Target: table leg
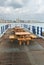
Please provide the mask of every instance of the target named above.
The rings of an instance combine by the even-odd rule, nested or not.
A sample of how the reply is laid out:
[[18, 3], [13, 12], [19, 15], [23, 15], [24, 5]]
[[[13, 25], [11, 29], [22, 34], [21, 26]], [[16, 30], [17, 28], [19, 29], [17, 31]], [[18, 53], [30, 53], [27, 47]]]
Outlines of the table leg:
[[22, 43], [22, 41], [19, 41], [19, 45], [23, 44]]
[[27, 42], [27, 45], [29, 45], [29, 39]]

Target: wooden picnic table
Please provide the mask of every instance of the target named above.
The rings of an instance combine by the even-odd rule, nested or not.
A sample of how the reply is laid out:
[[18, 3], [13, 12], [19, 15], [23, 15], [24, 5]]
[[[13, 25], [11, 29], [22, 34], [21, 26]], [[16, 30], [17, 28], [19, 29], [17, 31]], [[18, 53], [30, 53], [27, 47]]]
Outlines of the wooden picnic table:
[[19, 27], [15, 27], [15, 30], [18, 30], [23, 29]]
[[19, 41], [20, 46], [24, 40], [25, 42], [26, 40], [27, 44], [28, 46], [30, 41], [28, 40], [32, 40], [31, 39], [29, 35], [31, 34], [28, 32], [15, 32], [15, 36], [16, 35], [19, 37], [17, 38]]
[[23, 43], [21, 42], [26, 42], [28, 46], [30, 42], [30, 40], [31, 40], [35, 38], [37, 38], [37, 36], [33, 34], [29, 33], [31, 32], [26, 32], [26, 31], [19, 27], [16, 27], [12, 30], [14, 30], [14, 35], [10, 35], [9, 38], [11, 40], [17, 39], [18, 40], [20, 45]]

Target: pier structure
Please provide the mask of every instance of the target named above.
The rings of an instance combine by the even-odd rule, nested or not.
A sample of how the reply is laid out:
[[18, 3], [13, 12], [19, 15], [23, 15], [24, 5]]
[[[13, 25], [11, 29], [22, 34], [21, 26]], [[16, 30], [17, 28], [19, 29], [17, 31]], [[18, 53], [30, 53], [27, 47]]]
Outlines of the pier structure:
[[[3, 36], [0, 38], [0, 65], [44, 65], [44, 39], [38, 37], [37, 39], [36, 34], [34, 34], [35, 33], [35, 31], [33, 31], [34, 33], [32, 33], [26, 23], [26, 25], [27, 27], [24, 27], [24, 24], [22, 24], [22, 26], [20, 25], [13, 24], [17, 26], [14, 26], [12, 27], [12, 24], [10, 25], [10, 24], [7, 25], [7, 24], [4, 26], [4, 29], [6, 32], [3, 32]], [[13, 42], [12, 43], [10, 42], [11, 40], [16, 40]], [[24, 45], [24, 43], [28, 45]], [[23, 43], [23, 45], [21, 45]], [[34, 27], [31, 27], [34, 28]], [[3, 27], [2, 30], [3, 30]], [[6, 28], [6, 30], [5, 29]], [[41, 30], [43, 30], [41, 29]], [[1, 26], [2, 26], [2, 25]], [[6, 27], [7, 26], [7, 27]], [[39, 28], [38, 28], [39, 29]], [[35, 30], [35, 29], [34, 29]], [[38, 32], [37, 32], [38, 33]], [[20, 45], [19, 45], [20, 44]]]

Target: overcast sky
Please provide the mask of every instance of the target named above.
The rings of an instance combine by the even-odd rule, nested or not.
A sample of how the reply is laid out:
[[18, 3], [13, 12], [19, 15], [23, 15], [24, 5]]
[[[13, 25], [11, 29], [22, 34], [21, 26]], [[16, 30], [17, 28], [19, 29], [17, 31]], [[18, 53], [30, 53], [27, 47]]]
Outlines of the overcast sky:
[[16, 18], [25, 19], [23, 20], [28, 20], [32, 19], [33, 20], [44, 21], [44, 0], [0, 0], [0, 18], [9, 19], [15, 20]]

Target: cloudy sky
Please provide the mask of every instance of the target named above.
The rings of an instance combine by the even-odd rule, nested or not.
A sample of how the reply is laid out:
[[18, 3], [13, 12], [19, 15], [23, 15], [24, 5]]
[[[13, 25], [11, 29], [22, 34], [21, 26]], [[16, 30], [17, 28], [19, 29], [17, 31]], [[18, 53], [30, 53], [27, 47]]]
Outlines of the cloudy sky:
[[10, 19], [15, 20], [17, 18], [27, 20], [31, 20], [32, 19], [33, 20], [44, 21], [44, 0], [0, 0], [0, 18], [8, 19], [12, 20]]

